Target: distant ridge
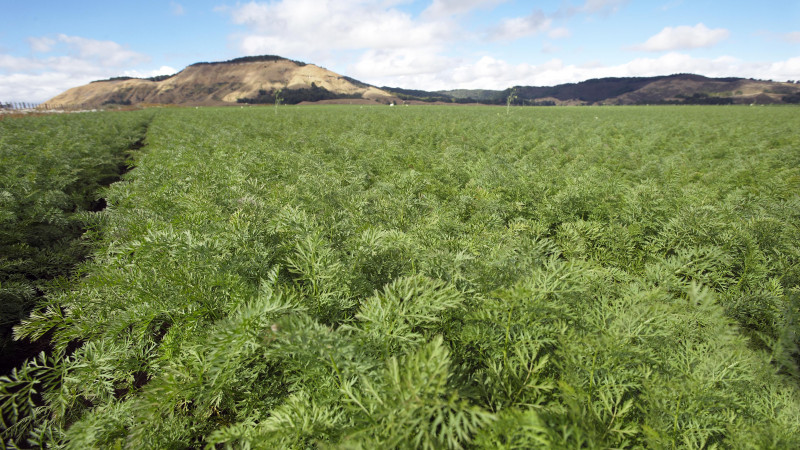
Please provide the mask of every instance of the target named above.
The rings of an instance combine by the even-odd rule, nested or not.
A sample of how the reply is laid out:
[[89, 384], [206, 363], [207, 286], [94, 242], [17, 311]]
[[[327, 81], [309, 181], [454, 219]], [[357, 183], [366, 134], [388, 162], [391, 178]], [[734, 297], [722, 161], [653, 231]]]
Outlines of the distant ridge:
[[468, 103], [505, 104], [511, 95], [514, 105], [628, 105], [651, 104], [763, 104], [800, 103], [800, 84], [740, 78], [711, 78], [694, 74], [679, 74], [649, 77], [616, 77], [592, 79], [576, 83], [567, 83], [554, 86], [517, 86], [503, 90], [467, 89], [432, 91], [394, 87], [377, 87], [314, 65], [274, 55], [244, 56], [226, 61], [194, 63], [176, 74], [146, 78], [118, 77], [96, 81], [69, 90], [49, 100], [48, 104], [100, 107], [106, 105], [165, 104], [186, 105], [214, 105], [274, 103], [277, 97], [289, 104], [308, 102], [349, 103], [431, 103], [464, 104]]
[[592, 79], [576, 83], [567, 83], [554, 86], [517, 86], [503, 90], [463, 90], [426, 91], [381, 87], [385, 91], [393, 93], [406, 100], [411, 99], [430, 101], [448, 101], [460, 103], [472, 103], [505, 104], [513, 89], [515, 97], [512, 104], [525, 105], [630, 105], [653, 104], [763, 104], [800, 103], [800, 83], [785, 83], [732, 77], [712, 78], [694, 74], [675, 74], [665, 76], [643, 77], [615, 77]]

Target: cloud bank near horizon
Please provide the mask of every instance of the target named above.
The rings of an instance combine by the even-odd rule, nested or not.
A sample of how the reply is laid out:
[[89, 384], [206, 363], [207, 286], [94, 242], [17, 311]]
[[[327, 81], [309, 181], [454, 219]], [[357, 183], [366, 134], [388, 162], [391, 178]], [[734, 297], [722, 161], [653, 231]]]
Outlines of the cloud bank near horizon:
[[116, 42], [96, 40], [63, 34], [51, 36], [28, 37], [31, 55], [27, 57], [18, 57], [0, 54], [0, 101], [19, 101], [42, 102], [59, 94], [69, 88], [85, 84], [95, 80], [118, 76], [147, 77], [174, 73], [178, 70], [168, 66], [163, 66], [156, 69], [141, 71], [134, 68], [151, 60], [149, 56], [132, 50]]
[[583, 64], [570, 64], [557, 57], [538, 63], [512, 63], [489, 54], [476, 57], [450, 55], [449, 49], [465, 42], [476, 44], [482, 40], [512, 42], [533, 35], [545, 35], [552, 40], [569, 38], [573, 32], [566, 26], [553, 26], [557, 19], [589, 20], [614, 14], [628, 2], [624, 0], [587, 0], [579, 5], [563, 8], [549, 13], [537, 8], [525, 16], [505, 17], [495, 26], [481, 30], [467, 30], [459, 21], [460, 16], [502, 4], [503, 0], [435, 0], [417, 18], [386, 5], [400, 1], [379, 3], [362, 0], [341, 0], [309, 13], [312, 1], [281, 0], [270, 2], [250, 2], [227, 11], [234, 22], [246, 30], [232, 37], [234, 44], [245, 54], [282, 53], [307, 56], [312, 61], [330, 65], [341, 51], [356, 55], [346, 66], [348, 75], [373, 84], [432, 90], [467, 88], [503, 89], [513, 85], [552, 85], [605, 77], [652, 76], [679, 73], [696, 73], [713, 77], [731, 76], [783, 80], [800, 75], [800, 57], [771, 62], [743, 60], [728, 54], [712, 57], [691, 55], [687, 50], [713, 47], [729, 37], [731, 31], [721, 28], [711, 29], [702, 23], [664, 28], [641, 44], [625, 46], [621, 51], [634, 50], [663, 54], [653, 57], [633, 57], [625, 63], [610, 64], [594, 61]]
[[[553, 85], [595, 78], [666, 75], [676, 73], [694, 73], [715, 77], [729, 76], [777, 80], [800, 79], [800, 51], [778, 58], [756, 60], [731, 53], [725, 43], [750, 38], [728, 26], [710, 26], [703, 22], [677, 23], [631, 31], [625, 41], [593, 42], [585, 37], [585, 28], [612, 19], [633, 5], [625, 0], [582, 0], [578, 3], [553, 2], [553, 8], [521, 6], [512, 0], [433, 0], [424, 2], [409, 0], [271, 0], [217, 6], [211, 14], [226, 25], [230, 57], [265, 54], [274, 54], [323, 66], [374, 85], [433, 90], [468, 88], [502, 89], [515, 85]], [[61, 33], [27, 36], [27, 54], [21, 56], [0, 50], [0, 100], [43, 101], [69, 88], [112, 76], [153, 76], [178, 72], [172, 64], [159, 64], [144, 45]], [[790, 45], [800, 44], [800, 31], [763, 33], [763, 40]], [[184, 19], [196, 10], [171, 1], [167, 13], [175, 20]]]

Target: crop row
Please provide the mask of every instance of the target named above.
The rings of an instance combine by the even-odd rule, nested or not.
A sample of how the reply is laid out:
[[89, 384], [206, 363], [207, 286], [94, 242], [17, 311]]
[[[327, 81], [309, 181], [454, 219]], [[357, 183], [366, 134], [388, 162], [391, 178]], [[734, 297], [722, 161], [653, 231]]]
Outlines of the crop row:
[[145, 115], [94, 114], [7, 120], [0, 122], [0, 358], [3, 374], [8, 373], [13, 366], [22, 362], [26, 350], [11, 342], [11, 327], [29, 313], [36, 301], [55, 279], [66, 277], [88, 253], [87, 240], [81, 239], [86, 227], [85, 212], [101, 208], [103, 201], [98, 201], [100, 189], [118, 179], [130, 155], [128, 149], [144, 136], [147, 120]]

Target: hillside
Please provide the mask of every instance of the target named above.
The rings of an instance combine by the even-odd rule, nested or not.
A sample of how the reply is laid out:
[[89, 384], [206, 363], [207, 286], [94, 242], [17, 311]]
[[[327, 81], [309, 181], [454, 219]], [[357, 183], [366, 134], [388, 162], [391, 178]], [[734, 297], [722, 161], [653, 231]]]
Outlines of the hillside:
[[[712, 78], [691, 74], [677, 74], [666, 76], [592, 79], [577, 83], [569, 83], [553, 86], [515, 86], [516, 104], [524, 105], [594, 105], [679, 104], [753, 104], [800, 103], [800, 84], [786, 83], [739, 78]], [[385, 87], [381, 88], [407, 99], [472, 103], [505, 104], [511, 90], [469, 90], [415, 91]]]
[[[270, 55], [239, 58], [222, 62], [202, 62], [191, 65], [174, 75], [146, 79], [121, 77], [98, 81], [71, 89], [45, 102], [50, 105], [97, 107], [110, 104], [127, 105], [143, 104], [220, 105], [243, 103], [274, 103], [278, 94], [284, 103], [293, 104], [305, 102], [362, 103], [419, 102], [505, 104], [512, 88], [504, 90], [469, 89], [430, 91], [392, 87], [376, 87], [317, 66]], [[710, 78], [690, 73], [654, 77], [601, 78], [552, 86], [515, 86], [515, 105], [620, 105], [653, 104], [754, 104], [800, 103], [800, 84], [786, 83], [739, 78]]]
[[312, 64], [306, 64], [275, 56], [261, 56], [240, 58], [223, 62], [193, 64], [173, 76], [144, 79], [122, 77], [98, 81], [71, 89], [45, 102], [49, 104], [95, 107], [111, 104], [142, 104], [219, 105], [241, 103], [272, 103], [276, 92], [281, 89], [281, 96], [289, 103], [340, 98], [378, 100], [389, 98], [389, 94], [373, 87]]

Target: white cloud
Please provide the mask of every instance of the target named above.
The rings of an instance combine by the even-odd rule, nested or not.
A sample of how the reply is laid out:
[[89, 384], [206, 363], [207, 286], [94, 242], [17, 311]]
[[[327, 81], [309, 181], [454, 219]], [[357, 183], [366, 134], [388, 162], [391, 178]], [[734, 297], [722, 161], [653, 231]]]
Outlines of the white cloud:
[[183, 6], [181, 4], [174, 2], [170, 2], [170, 5], [171, 13], [176, 16], [181, 16], [185, 14], [185, 10]]
[[130, 70], [125, 70], [121, 75], [137, 78], [148, 78], [163, 75], [172, 75], [178, 72], [178, 70], [169, 66], [161, 66], [160, 68], [148, 71]]
[[234, 23], [246, 26], [250, 32], [235, 37], [239, 42], [240, 49], [247, 54], [270, 53], [288, 57], [313, 56], [334, 50], [419, 48], [435, 45], [449, 39], [455, 31], [455, 25], [448, 20], [428, 21], [413, 19], [409, 14], [366, 0], [326, 0], [322, 1], [306, 0], [283, 0], [270, 3], [252, 2], [232, 8], [229, 12]]
[[57, 37], [58, 42], [67, 44], [71, 51], [76, 51], [79, 57], [83, 59], [88, 59], [107, 67], [118, 67], [128, 65], [133, 65], [148, 61], [149, 57], [140, 53], [132, 51], [117, 43], [112, 41], [101, 41], [74, 36], [70, 36], [60, 33]]
[[487, 55], [473, 61], [461, 60], [449, 60], [449, 66], [443, 69], [433, 67], [428, 72], [418, 64], [416, 72], [395, 76], [388, 70], [381, 76], [371, 77], [364, 74], [362, 81], [380, 85], [399, 86], [418, 89], [435, 90], [465, 88], [503, 89], [516, 85], [544, 86], [583, 81], [592, 78], [615, 77], [654, 76], [681, 73], [693, 73], [713, 77], [737, 77], [782, 80], [795, 78], [800, 71], [800, 57], [774, 62], [749, 62], [726, 56], [715, 58], [697, 58], [684, 54], [671, 52], [656, 58], [638, 58], [618, 65], [608, 65], [595, 61], [584, 64], [567, 64], [557, 58], [538, 64], [514, 64]]
[[552, 19], [548, 18], [542, 10], [537, 10], [527, 16], [512, 18], [503, 20], [498, 27], [490, 31], [490, 40], [514, 40], [543, 32], [549, 28], [552, 23]]
[[385, 79], [427, 74], [433, 75], [447, 70], [454, 61], [450, 58], [442, 57], [438, 49], [434, 47], [422, 49], [372, 50], [366, 51], [355, 64], [351, 65], [349, 70], [358, 77], [373, 79]]
[[5, 102], [23, 101], [28, 102], [42, 102], [59, 94], [68, 88], [87, 83], [94, 78], [75, 78], [72, 74], [61, 72], [46, 72], [39, 74], [18, 73], [6, 74], [0, 73], [0, 101]]
[[702, 23], [700, 23], [693, 27], [689, 26], [667, 27], [657, 34], [651, 37], [645, 43], [632, 47], [637, 50], [652, 51], [664, 51], [710, 47], [715, 45], [728, 37], [730, 34], [728, 30], [722, 28], [710, 29]]
[[0, 54], [0, 70], [11, 71], [33, 71], [41, 69], [45, 67], [44, 63], [41, 61], [29, 58], [16, 57], [11, 55], [4, 55]]
[[[22, 57], [5, 54], [0, 54], [0, 98], [4, 101], [27, 101], [32, 102], [43, 101], [69, 88], [85, 84], [94, 80], [121, 75], [126, 70], [132, 70], [137, 66], [151, 60], [148, 56], [131, 50], [113, 41], [103, 41], [62, 34], [53, 36], [35, 37], [28, 38], [28, 42], [35, 53], [45, 53], [49, 55], [36, 55], [29, 57]], [[158, 68], [158, 74], [164, 73]]]
[[794, 57], [787, 60], [770, 63], [769, 68], [766, 72], [769, 79], [780, 80], [792, 79], [796, 78], [799, 73], [800, 75], [800, 57]]
[[[703, 59], [672, 52], [656, 58], [641, 58], [617, 65], [605, 65], [596, 61], [590, 64], [568, 64], [557, 58], [538, 64], [514, 64], [489, 56], [469, 57], [454, 53], [453, 49], [478, 40], [481, 34], [462, 29], [460, 16], [480, 8], [491, 8], [501, 0], [433, 0], [429, 7], [416, 17], [393, 7], [407, 0], [276, 0], [271, 2], [249, 2], [218, 10], [243, 27], [242, 33], [230, 37], [244, 54], [274, 54], [315, 63], [330, 62], [339, 66], [333, 69], [371, 84], [423, 89], [481, 88], [502, 89], [512, 85], [549, 85], [608, 76], [645, 76], [689, 72], [713, 76], [773, 77], [787, 79], [781, 73], [790, 72], [796, 62], [789, 60], [779, 63], [749, 63], [726, 57]], [[493, 40], [511, 40], [536, 34], [545, 34], [550, 39], [563, 39], [571, 36], [569, 28], [554, 26], [555, 21], [577, 14], [592, 15], [613, 13], [625, 5], [627, 0], [586, 0], [551, 15], [538, 10], [525, 17], [506, 19], [483, 34]], [[667, 50], [711, 45], [728, 36], [728, 30], [710, 30], [701, 23], [694, 27], [668, 28], [646, 42], [647, 48]], [[541, 46], [543, 52], [554, 52], [557, 48], [546, 41]]]
[[332, 62], [348, 68], [341, 72], [354, 77], [368, 78], [378, 85], [381, 80], [390, 80], [396, 86], [402, 86], [402, 82], [410, 77], [434, 79], [437, 73], [446, 70], [454, 61], [452, 57], [443, 55], [451, 44], [478, 38], [466, 34], [455, 20], [458, 16], [480, 8], [489, 8], [506, 0], [434, 0], [426, 10], [416, 17], [392, 7], [401, 0], [377, 2], [366, 0], [279, 0], [272, 2], [253, 2], [237, 5], [221, 12], [229, 14], [233, 22], [245, 27], [244, 32], [231, 37], [244, 54], [274, 54], [316, 63]]

